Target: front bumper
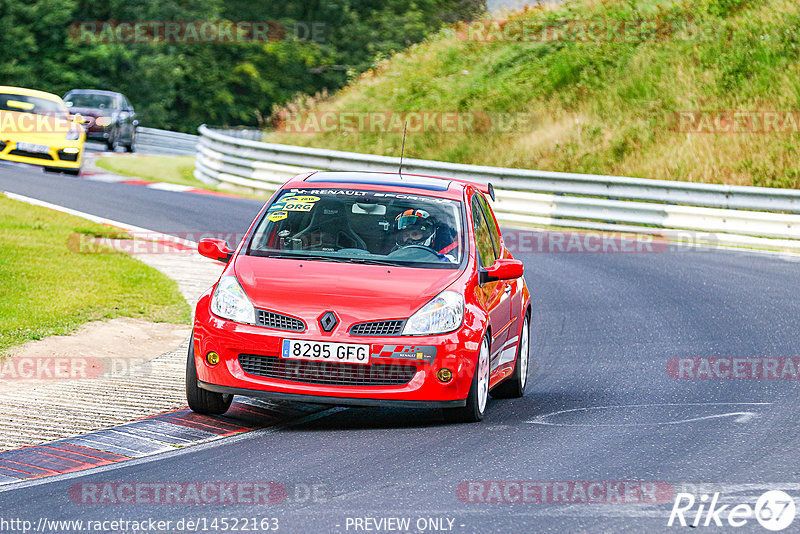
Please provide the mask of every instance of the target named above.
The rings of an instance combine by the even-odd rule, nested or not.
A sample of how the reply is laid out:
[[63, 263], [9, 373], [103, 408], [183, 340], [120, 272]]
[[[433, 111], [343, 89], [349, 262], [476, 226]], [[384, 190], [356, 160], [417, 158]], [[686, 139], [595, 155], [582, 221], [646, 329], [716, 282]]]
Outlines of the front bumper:
[[[342, 405], [423, 407], [463, 407], [471, 385], [482, 334], [465, 325], [455, 332], [434, 336], [404, 336], [382, 337], [352, 336], [348, 333], [349, 325], [339, 325], [331, 335], [313, 331], [297, 332], [282, 331], [223, 320], [211, 314], [208, 306], [210, 299], [207, 294], [198, 302], [194, 326], [194, 351], [199, 387], [212, 391], [233, 394]], [[370, 344], [370, 365], [414, 366], [413, 376], [408, 382], [397, 385], [351, 385], [289, 380], [247, 373], [240, 364], [239, 355], [255, 355], [280, 359], [282, 339], [293, 339], [365, 344]], [[421, 359], [384, 357], [385, 346], [435, 347], [436, 357]], [[440, 368], [450, 369], [454, 375], [448, 383], [441, 383], [436, 375]], [[213, 366], [207, 363], [205, 356], [212, 351], [219, 353], [219, 363]], [[365, 367], [357, 364], [338, 364]], [[299, 360], [284, 360], [295, 363]]]
[[436, 408], [454, 408], [466, 406], [466, 399], [443, 401], [411, 401], [392, 399], [355, 398], [314, 395], [308, 395], [259, 390], [225, 387], [198, 381], [199, 387], [210, 391], [227, 394], [254, 397], [259, 397], [297, 402], [353, 406], [370, 406], [429, 409]]
[[45, 153], [36, 153], [24, 151], [17, 148], [17, 143], [12, 140], [0, 142], [0, 159], [15, 162], [55, 168], [72, 169], [80, 169], [82, 164], [83, 148], [83, 141], [65, 141], [61, 143], [48, 145], [50, 149]]
[[112, 130], [111, 126], [98, 126], [94, 125], [86, 130], [86, 136], [88, 140], [100, 141], [104, 141], [108, 140], [111, 136]]

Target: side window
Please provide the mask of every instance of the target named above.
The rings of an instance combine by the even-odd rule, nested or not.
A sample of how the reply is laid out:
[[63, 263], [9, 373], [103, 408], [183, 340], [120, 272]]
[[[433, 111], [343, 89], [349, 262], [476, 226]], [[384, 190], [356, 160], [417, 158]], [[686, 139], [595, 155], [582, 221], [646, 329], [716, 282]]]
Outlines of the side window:
[[472, 200], [471, 206], [474, 230], [479, 262], [482, 267], [489, 267], [494, 263], [497, 257], [492, 239], [491, 234], [476, 194]]
[[479, 199], [480, 205], [484, 213], [495, 247], [496, 254], [499, 256], [501, 252], [501, 236], [492, 211], [485, 198], [479, 194], [474, 196]]
[[123, 99], [122, 103], [123, 109], [128, 109], [131, 111], [133, 111], [131, 104], [129, 102], [126, 97], [123, 97]]

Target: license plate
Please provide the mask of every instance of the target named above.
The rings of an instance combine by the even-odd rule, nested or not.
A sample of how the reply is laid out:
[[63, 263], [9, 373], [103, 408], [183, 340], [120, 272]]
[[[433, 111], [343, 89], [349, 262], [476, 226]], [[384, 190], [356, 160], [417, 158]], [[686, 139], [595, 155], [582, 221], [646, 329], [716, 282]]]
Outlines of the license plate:
[[343, 363], [369, 364], [370, 344], [359, 344], [324, 342], [283, 339], [281, 358]]
[[49, 146], [22, 142], [18, 142], [15, 147], [20, 150], [37, 153], [49, 153]]

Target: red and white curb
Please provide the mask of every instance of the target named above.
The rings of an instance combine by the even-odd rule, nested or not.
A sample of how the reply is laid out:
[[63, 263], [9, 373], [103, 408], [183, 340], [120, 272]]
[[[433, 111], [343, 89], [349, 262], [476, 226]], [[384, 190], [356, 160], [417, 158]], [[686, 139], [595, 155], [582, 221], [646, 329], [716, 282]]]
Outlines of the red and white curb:
[[130, 423], [48, 443], [0, 453], [0, 487], [31, 480], [77, 472], [154, 455], [235, 435], [299, 420], [330, 410], [327, 406], [293, 403], [271, 403], [254, 399], [246, 399], [241, 402], [234, 402], [224, 417], [200, 415], [186, 409], [163, 413]]
[[133, 179], [110, 173], [92, 172], [83, 171], [79, 176], [89, 180], [127, 185], [141, 186], [157, 190], [172, 192], [180, 192], [224, 197], [231, 198], [247, 198], [240, 195], [209, 190], [185, 185], [162, 182], [157, 182], [138, 179]]

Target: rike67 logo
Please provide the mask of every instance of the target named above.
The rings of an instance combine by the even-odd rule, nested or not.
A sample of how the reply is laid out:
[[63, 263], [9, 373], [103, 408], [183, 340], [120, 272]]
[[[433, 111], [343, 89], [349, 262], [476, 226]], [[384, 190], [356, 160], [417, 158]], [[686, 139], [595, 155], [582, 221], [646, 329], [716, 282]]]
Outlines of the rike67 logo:
[[721, 526], [742, 527], [754, 519], [764, 528], [771, 531], [782, 531], [791, 525], [796, 515], [796, 506], [793, 498], [784, 491], [772, 490], [766, 492], [759, 497], [754, 507], [749, 504], [743, 503], [732, 506], [729, 504], [719, 505], [720, 493], [715, 493], [710, 497], [705, 493], [698, 499], [692, 493], [678, 493], [675, 500], [667, 525], [671, 526], [675, 525], [697, 527]]

